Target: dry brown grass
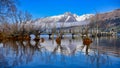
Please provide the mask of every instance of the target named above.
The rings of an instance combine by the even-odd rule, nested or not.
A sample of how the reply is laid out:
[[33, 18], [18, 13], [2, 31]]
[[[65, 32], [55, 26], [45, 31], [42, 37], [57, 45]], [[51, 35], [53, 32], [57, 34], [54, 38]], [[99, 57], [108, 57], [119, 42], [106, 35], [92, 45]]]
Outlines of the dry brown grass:
[[85, 45], [89, 46], [92, 42], [93, 41], [89, 38], [87, 37], [83, 39], [83, 45]]
[[61, 45], [61, 38], [59, 37], [56, 38], [56, 43], [59, 45]]

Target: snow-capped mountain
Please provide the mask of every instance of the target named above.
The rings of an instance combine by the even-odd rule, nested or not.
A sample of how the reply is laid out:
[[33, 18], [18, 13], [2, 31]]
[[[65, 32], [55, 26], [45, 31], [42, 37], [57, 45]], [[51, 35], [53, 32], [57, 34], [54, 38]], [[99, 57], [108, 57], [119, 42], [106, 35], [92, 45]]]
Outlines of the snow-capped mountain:
[[50, 22], [78, 22], [90, 19], [90, 18], [95, 15], [91, 14], [87, 14], [80, 16], [79, 16], [75, 14], [69, 13], [71, 12], [67, 12], [61, 15], [53, 16], [52, 16], [44, 18], [37, 19], [37, 22], [52, 23]]
[[76, 26], [85, 25], [90, 23], [90, 18], [94, 16], [94, 14], [87, 14], [79, 16], [80, 15], [73, 14], [69, 12], [66, 12], [66, 13], [59, 15], [53, 16], [42, 18], [37, 19], [32, 22], [33, 23], [28, 22], [26, 25], [27, 28], [28, 26], [36, 29], [39, 28], [37, 29], [42, 28], [53, 28], [57, 27], [55, 28], [67, 27]]

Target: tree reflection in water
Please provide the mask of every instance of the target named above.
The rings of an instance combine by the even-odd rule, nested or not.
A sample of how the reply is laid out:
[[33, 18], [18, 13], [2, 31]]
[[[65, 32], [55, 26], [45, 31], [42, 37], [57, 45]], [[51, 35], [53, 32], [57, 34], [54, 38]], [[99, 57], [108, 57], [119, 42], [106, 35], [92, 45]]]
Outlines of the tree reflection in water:
[[[63, 38], [62, 40], [58, 38], [60, 40], [53, 40], [57, 42], [53, 44], [52, 44], [50, 40], [43, 40], [43, 38], [39, 41], [35, 41], [31, 40], [27, 41], [16, 41], [8, 40], [2, 41], [2, 43], [3, 47], [0, 47], [0, 67], [10, 67], [26, 65], [33, 64], [34, 66], [35, 62], [39, 65], [45, 64], [56, 65], [64, 65], [77, 64], [78, 66], [82, 65], [86, 66], [87, 63], [93, 65], [89, 65], [92, 67], [96, 67], [98, 68], [102, 66], [103, 65], [109, 66], [112, 65], [112, 61], [110, 57], [109, 56], [110, 54], [106, 50], [108, 49], [107, 46], [101, 46], [102, 44], [101, 42], [97, 42], [96, 38], [95, 41], [93, 38], [93, 43], [92, 43], [89, 51], [89, 55], [84, 55], [84, 53], [83, 51], [82, 53], [79, 51], [82, 51], [82, 47], [81, 47], [83, 44], [81, 39], [74, 39], [74, 41], [69, 39], [68, 40], [66, 39], [64, 40]], [[88, 49], [87, 51], [86, 49], [87, 53], [85, 52], [87, 54], [88, 54]], [[101, 41], [99, 38], [98, 41]], [[113, 44], [115, 44], [114, 42]], [[114, 51], [116, 51], [115, 49]], [[85, 62], [86, 61], [88, 62]]]

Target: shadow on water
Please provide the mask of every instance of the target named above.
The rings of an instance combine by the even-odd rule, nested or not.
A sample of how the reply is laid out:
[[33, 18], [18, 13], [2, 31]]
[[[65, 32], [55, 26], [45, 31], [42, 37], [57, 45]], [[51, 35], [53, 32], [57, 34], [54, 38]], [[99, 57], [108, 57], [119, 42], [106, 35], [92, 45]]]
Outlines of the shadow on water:
[[18, 68], [25, 67], [31, 68], [33, 67], [37, 68], [42, 67], [44, 68], [45, 66], [46, 68], [51, 67], [55, 68], [58, 67], [62, 67], [66, 68], [67, 67], [72, 68], [76, 67], [89, 68], [105, 68], [107, 67], [112, 68], [114, 67], [119, 68], [118, 64], [120, 64], [120, 48], [119, 44], [120, 40], [115, 37], [109, 37], [105, 38], [107, 37], [99, 38], [87, 38], [69, 39], [62, 39], [58, 37], [58, 38], [51, 40], [46, 39], [42, 38], [42, 39], [36, 41], [32, 40], [26, 41], [18, 41], [6, 40], [2, 40], [0, 44], [0, 68], [11, 67], [11, 68], [16, 67], [20, 67]]

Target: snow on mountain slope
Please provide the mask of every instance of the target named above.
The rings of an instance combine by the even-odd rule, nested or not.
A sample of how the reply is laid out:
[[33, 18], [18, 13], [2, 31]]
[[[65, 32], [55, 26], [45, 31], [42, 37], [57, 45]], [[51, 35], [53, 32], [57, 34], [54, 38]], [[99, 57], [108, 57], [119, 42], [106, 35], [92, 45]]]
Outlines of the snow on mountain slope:
[[84, 14], [86, 15], [78, 16], [77, 15], [76, 20], [79, 21], [83, 21], [92, 17], [93, 17], [93, 14]]
[[79, 16], [75, 14], [69, 13], [71, 12], [67, 12], [61, 15], [54, 16], [43, 18], [37, 20], [37, 22], [42, 22], [46, 23], [57, 22], [76, 22], [83, 21], [92, 17], [93, 16], [95, 15], [91, 14], [87, 14], [80, 16]]
[[79, 16], [75, 14], [69, 13], [71, 12], [66, 12], [66, 13], [59, 15], [47, 17], [34, 20], [34, 22], [32, 23], [27, 23], [28, 25], [33, 26], [35, 26], [32, 28], [45, 28], [43, 27], [47, 28], [45, 27], [50, 28], [52, 28], [57, 27], [55, 28], [59, 27], [57, 28], [64, 27], [69, 27], [74, 26], [85, 25], [89, 23], [90, 23], [90, 18], [94, 16], [93, 14], [87, 14]]

